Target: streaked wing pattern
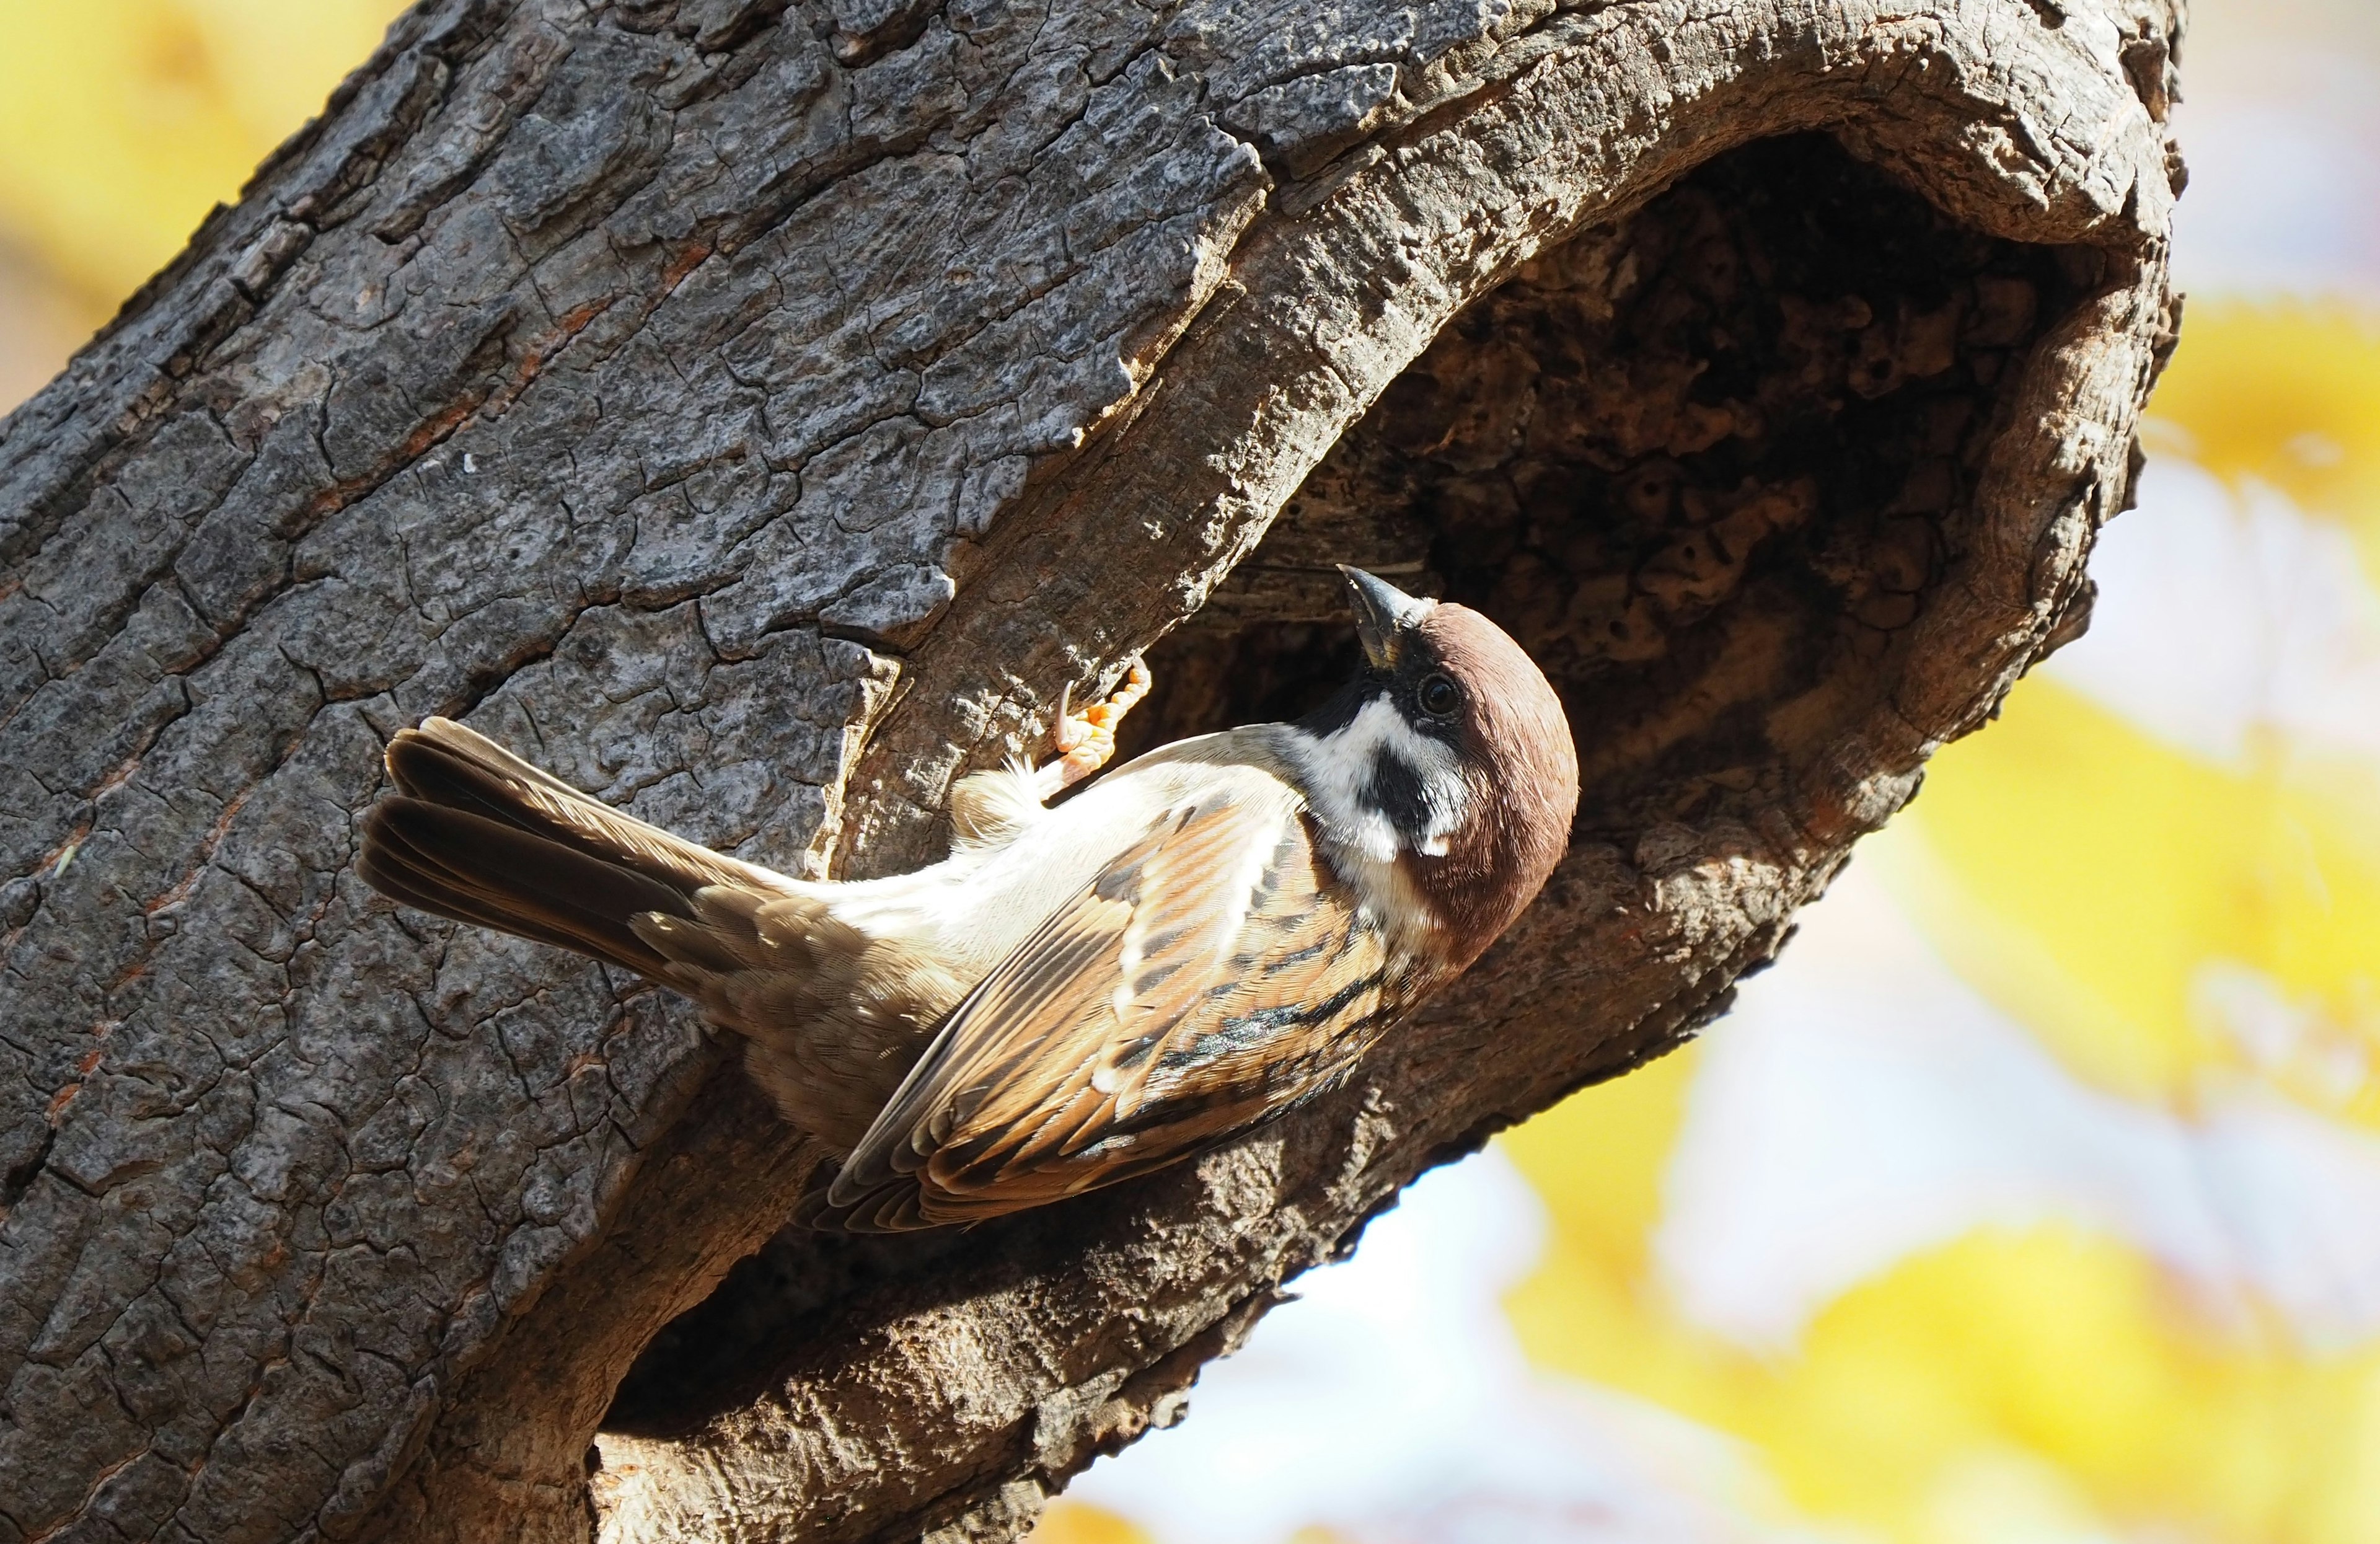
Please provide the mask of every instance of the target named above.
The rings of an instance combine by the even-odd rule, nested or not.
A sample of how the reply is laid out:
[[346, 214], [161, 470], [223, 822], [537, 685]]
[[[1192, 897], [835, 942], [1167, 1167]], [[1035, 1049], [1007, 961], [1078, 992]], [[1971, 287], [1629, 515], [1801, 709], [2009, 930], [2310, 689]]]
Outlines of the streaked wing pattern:
[[1163, 820], [1015, 951], [962, 1003], [827, 1193], [827, 1205], [845, 1227], [912, 1227], [1000, 1215], [1149, 1170], [1236, 1133], [1327, 1087], [1354, 1062], [1401, 984], [1387, 981], [1384, 940], [1316, 849], [1301, 799], [1275, 776], [1250, 767]]

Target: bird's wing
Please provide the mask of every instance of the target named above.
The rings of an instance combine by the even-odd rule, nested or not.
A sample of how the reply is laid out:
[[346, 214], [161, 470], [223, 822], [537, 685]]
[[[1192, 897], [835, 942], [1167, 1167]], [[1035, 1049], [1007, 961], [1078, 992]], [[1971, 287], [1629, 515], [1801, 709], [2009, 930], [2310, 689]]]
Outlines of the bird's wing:
[[1250, 767], [1168, 812], [1004, 960], [958, 1006], [829, 1188], [815, 1220], [863, 1231], [969, 1221], [1023, 1209], [1147, 1171], [1214, 1144], [1330, 1086], [1360, 1055], [1387, 1002], [1400, 996], [1381, 934], [1317, 849], [1302, 800], [1285, 783]]

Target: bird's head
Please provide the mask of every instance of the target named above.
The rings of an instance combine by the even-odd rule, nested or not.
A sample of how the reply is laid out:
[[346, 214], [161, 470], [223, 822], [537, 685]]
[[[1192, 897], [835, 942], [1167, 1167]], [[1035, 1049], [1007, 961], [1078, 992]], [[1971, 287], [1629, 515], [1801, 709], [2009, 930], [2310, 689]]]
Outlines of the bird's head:
[[1311, 805], [1335, 839], [1375, 861], [1395, 864], [1444, 935], [1451, 964], [1460, 968], [1493, 941], [1538, 892], [1565, 849], [1579, 795], [1575, 748], [1560, 699], [1534, 661], [1492, 621], [1463, 605], [1410, 596], [1368, 573], [1344, 565], [1365, 661], [1351, 682], [1297, 726], [1312, 737], [1305, 759]]

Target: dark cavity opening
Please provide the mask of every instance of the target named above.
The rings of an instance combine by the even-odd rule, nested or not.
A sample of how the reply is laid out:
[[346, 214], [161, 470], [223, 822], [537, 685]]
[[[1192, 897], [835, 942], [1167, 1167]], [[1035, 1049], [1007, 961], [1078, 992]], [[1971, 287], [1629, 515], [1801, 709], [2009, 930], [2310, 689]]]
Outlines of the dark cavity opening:
[[[1476, 606], [1514, 634], [1560, 689], [1581, 746], [1583, 833], [1628, 841], [1656, 821], [1750, 813], [1791, 794], [1790, 779], [1895, 679], [1897, 650], [1963, 544], [1977, 471], [2022, 357], [2098, 274], [2092, 253], [2026, 247], [1966, 231], [1821, 135], [1761, 142], [1713, 162], [1621, 222], [1547, 254], [1463, 312], [1311, 475], [1262, 542], [1198, 614], [1151, 651], [1158, 692], [1125, 724], [1126, 753], [1192, 734], [1304, 712], [1348, 675], [1357, 656], [1335, 563], [1354, 562], [1409, 589]], [[1131, 1202], [1127, 1187], [970, 1230], [872, 1240], [783, 1232], [649, 1344], [619, 1389], [604, 1427], [661, 1436], [750, 1401], [872, 1283], [917, 1283], [965, 1259], [1042, 1258], [1065, 1246], [1054, 1212]]]
[[685, 1435], [716, 1415], [748, 1404], [761, 1396], [795, 1356], [826, 1327], [836, 1304], [856, 1296], [875, 1283], [920, 1276], [937, 1261], [980, 1246], [979, 1234], [1032, 1220], [1030, 1213], [972, 1230], [944, 1229], [885, 1236], [824, 1234], [791, 1224], [730, 1270], [709, 1297], [665, 1324], [632, 1364], [601, 1425], [602, 1430], [655, 1438]]
[[1202, 610], [1150, 652], [1158, 693], [1124, 726], [1125, 751], [1253, 720], [1292, 717], [1322, 699], [1354, 665], [1354, 647], [1334, 563], [1354, 562], [1411, 590], [1474, 605], [1509, 629], [1560, 690], [1580, 745], [1583, 833], [1626, 839], [1656, 822], [1747, 814], [1789, 795], [1790, 777], [1897, 676], [1896, 650], [1961, 546], [1978, 470], [2022, 355], [2097, 274], [2095, 254], [2023, 246], [1965, 230], [1822, 135], [1763, 141], [1710, 163], [1629, 219], [1547, 253], [1460, 314], [1314, 471], [1263, 541]]

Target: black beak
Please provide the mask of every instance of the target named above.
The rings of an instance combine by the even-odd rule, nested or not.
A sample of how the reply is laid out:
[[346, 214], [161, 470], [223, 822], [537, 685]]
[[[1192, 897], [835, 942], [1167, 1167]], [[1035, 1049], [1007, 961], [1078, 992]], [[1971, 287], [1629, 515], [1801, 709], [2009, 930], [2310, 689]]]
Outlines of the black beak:
[[1379, 671], [1394, 670], [1404, 632], [1425, 616], [1434, 602], [1411, 596], [1370, 574], [1344, 564], [1338, 566], [1348, 583], [1359, 639], [1371, 666]]

